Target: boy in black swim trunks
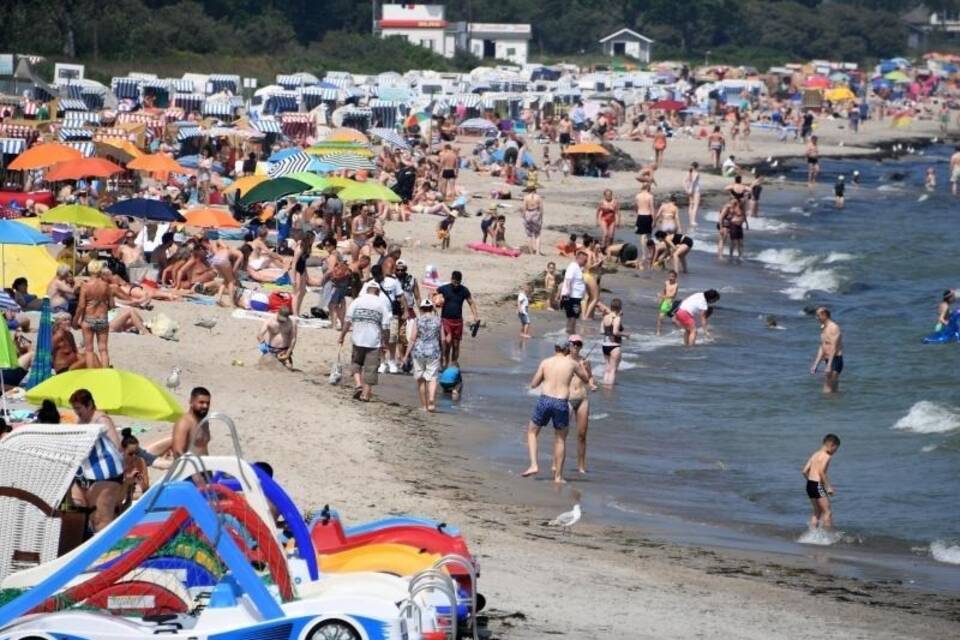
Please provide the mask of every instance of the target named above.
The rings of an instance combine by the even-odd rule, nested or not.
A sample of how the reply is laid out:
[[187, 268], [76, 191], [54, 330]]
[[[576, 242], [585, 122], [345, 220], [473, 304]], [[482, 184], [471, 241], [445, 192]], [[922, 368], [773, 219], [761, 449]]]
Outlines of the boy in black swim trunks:
[[832, 528], [832, 516], [831, 505], [829, 497], [835, 494], [834, 489], [828, 478], [827, 471], [830, 462], [840, 445], [840, 438], [833, 434], [827, 434], [822, 441], [822, 445], [808, 460], [802, 470], [806, 483], [806, 493], [811, 502], [813, 510], [810, 522], [810, 530], [819, 527], [826, 529]]

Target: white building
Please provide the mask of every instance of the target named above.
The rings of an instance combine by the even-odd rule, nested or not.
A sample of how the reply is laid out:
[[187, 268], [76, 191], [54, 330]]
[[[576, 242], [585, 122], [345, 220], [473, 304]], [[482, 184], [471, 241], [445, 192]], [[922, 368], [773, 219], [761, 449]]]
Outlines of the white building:
[[652, 45], [654, 41], [628, 28], [624, 28], [600, 40], [604, 54], [613, 57], [629, 57], [644, 63], [650, 63]]
[[526, 64], [532, 31], [530, 24], [472, 23], [448, 23], [445, 18], [445, 7], [441, 5], [413, 4], [384, 4], [379, 25], [381, 37], [402, 37], [414, 44], [428, 48], [445, 57], [453, 57], [457, 50], [465, 50], [482, 59], [497, 59], [510, 61], [519, 65]]

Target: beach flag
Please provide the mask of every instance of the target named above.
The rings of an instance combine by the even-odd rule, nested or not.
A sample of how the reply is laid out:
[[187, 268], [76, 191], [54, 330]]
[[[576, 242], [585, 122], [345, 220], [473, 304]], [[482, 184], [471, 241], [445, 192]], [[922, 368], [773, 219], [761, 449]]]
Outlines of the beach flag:
[[49, 298], [44, 298], [42, 305], [33, 362], [27, 378], [22, 385], [25, 389], [29, 389], [48, 379], [53, 374], [52, 355], [52, 314]]

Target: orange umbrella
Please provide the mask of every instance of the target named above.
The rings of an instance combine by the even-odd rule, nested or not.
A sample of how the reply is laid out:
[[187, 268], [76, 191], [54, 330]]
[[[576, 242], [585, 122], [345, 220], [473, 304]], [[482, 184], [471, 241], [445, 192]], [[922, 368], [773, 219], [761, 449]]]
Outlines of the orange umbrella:
[[180, 174], [184, 174], [184, 168], [171, 157], [161, 153], [146, 155], [133, 159], [127, 164], [127, 168], [142, 171], [153, 173], [162, 173], [171, 172]]
[[47, 181], [77, 180], [87, 177], [106, 177], [123, 171], [122, 167], [102, 158], [83, 158], [76, 160], [72, 160], [58, 163], [47, 172], [46, 177]]
[[238, 228], [242, 225], [236, 221], [228, 210], [223, 208], [207, 207], [200, 207], [189, 210], [184, 213], [185, 221], [186, 226], [205, 228]]
[[57, 143], [45, 143], [30, 148], [22, 153], [7, 166], [9, 170], [29, 170], [43, 168], [62, 162], [84, 158], [81, 152], [71, 147]]
[[609, 152], [605, 148], [598, 144], [590, 143], [582, 143], [569, 146], [563, 149], [563, 153], [570, 154], [594, 154], [609, 155]]
[[145, 154], [129, 141], [121, 138], [109, 138], [98, 141], [96, 144], [97, 153], [104, 156], [117, 158], [121, 162], [126, 163]]

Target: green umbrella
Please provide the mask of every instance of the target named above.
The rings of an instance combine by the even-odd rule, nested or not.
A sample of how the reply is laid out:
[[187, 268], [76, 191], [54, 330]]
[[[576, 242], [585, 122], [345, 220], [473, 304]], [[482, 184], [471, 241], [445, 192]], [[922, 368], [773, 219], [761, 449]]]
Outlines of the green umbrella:
[[247, 205], [262, 202], [267, 202], [276, 201], [286, 196], [303, 192], [312, 189], [311, 184], [304, 181], [286, 176], [262, 182], [251, 189], [241, 198], [241, 203]]
[[372, 201], [401, 202], [401, 198], [397, 194], [387, 187], [379, 183], [365, 182], [367, 183], [359, 183], [344, 188], [338, 195], [343, 202]]
[[66, 224], [96, 228], [115, 228], [114, 224], [110, 217], [95, 208], [75, 204], [57, 206], [40, 215], [40, 222], [47, 224]]
[[338, 188], [328, 179], [309, 172], [305, 171], [286, 175], [284, 178], [288, 178], [300, 181], [308, 185], [310, 191], [323, 191]]
[[[0, 319], [0, 352], [0, 369], [12, 369], [19, 366], [18, 353], [5, 319]], [[8, 415], [7, 404], [2, 372], [0, 372], [0, 396], [2, 396], [2, 409], [5, 419]]]

